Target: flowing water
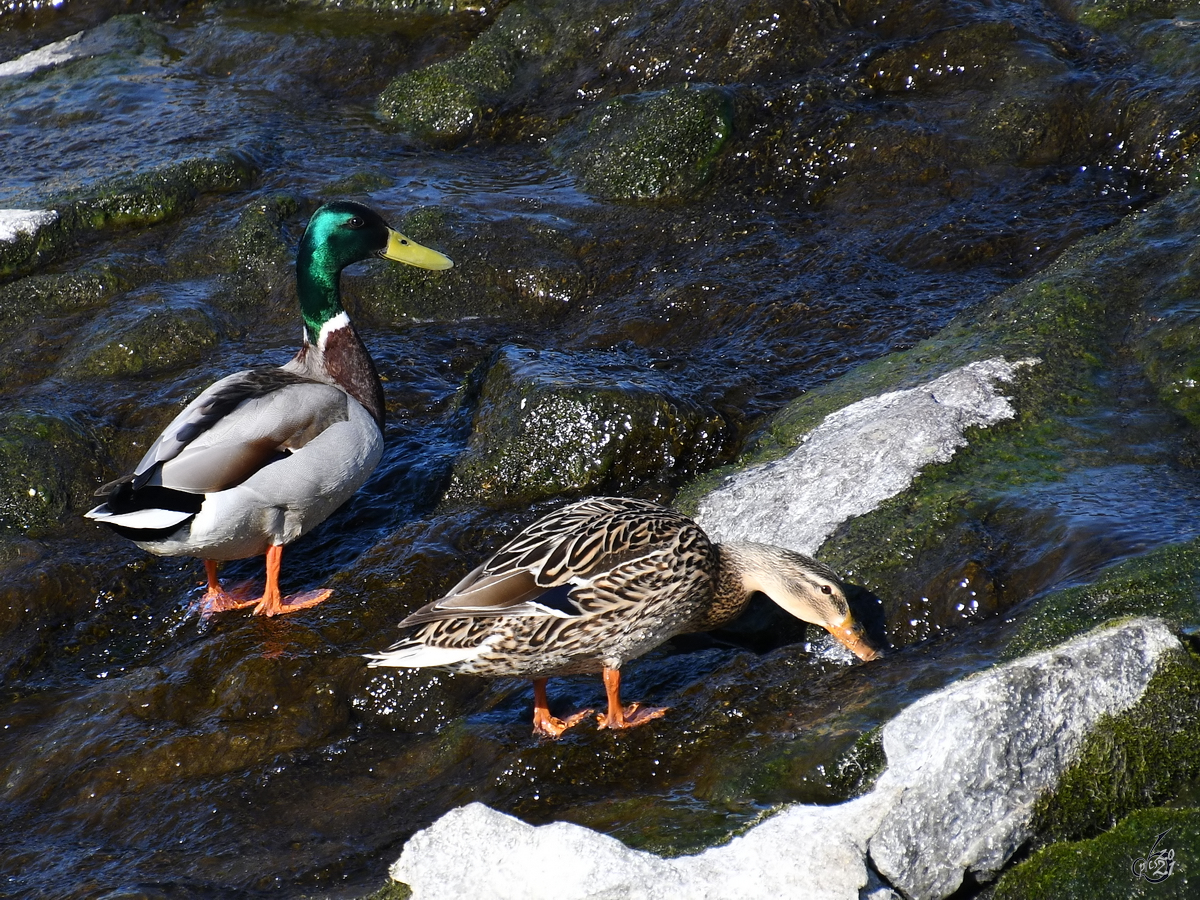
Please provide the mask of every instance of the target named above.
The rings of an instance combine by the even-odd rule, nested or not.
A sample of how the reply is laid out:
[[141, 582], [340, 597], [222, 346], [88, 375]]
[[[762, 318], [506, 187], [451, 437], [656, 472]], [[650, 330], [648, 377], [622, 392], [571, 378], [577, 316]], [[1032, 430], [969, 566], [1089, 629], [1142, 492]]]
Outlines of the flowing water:
[[[566, 817], [653, 849], [681, 853], [723, 838], [781, 802], [834, 802], [855, 789], [848, 748], [908, 700], [994, 661], [1010, 617], [1036, 593], [1089, 579], [1105, 563], [1197, 534], [1200, 478], [1175, 462], [1182, 430], [1140, 383], [1121, 394], [1119, 441], [1107, 421], [1079, 421], [1098, 436], [1065, 477], [1013, 488], [1001, 511], [1031, 527], [1011, 548], [1008, 594], [987, 610], [962, 599], [944, 616], [905, 600], [893, 638], [908, 649], [862, 673], [821, 640], [723, 635], [664, 646], [630, 668], [627, 693], [673, 707], [664, 724], [615, 735], [582, 728], [555, 745], [530, 739], [528, 686], [365, 667], [360, 654], [387, 646], [402, 615], [439, 594], [537, 510], [480, 505], [439, 506], [440, 488], [470, 436], [469, 379], [501, 346], [561, 351], [602, 379], [650, 369], [729, 423], [725, 447], [708, 464], [731, 458], [772, 410], [864, 362], [910, 346], [1186, 180], [1187, 159], [1170, 132], [1046, 137], [1038, 148], [980, 148], [979, 122], [1000, 75], [941, 69], [921, 47], [942, 35], [1003, 26], [1005, 77], [1030, 80], [1009, 99], [1091, 103], [1089, 127], [1109, 125], [1097, 106], [1132, 110], [1141, 97], [1177, 110], [1195, 89], [1195, 72], [1163, 76], [1113, 36], [1096, 36], [1050, 6], [996, 3], [886, 5], [887, 16], [844, 4], [803, 77], [750, 76], [761, 111], [738, 131], [712, 184], [696, 197], [647, 203], [599, 200], [550, 160], [535, 122], [439, 148], [385, 128], [373, 107], [393, 75], [460, 52], [495, 19], [495, 9], [441, 15], [179, 2], [145, 16], [123, 3], [0, 4], [0, 60], [25, 61], [0, 71], [0, 207], [33, 208], [123, 174], [232, 151], [261, 172], [250, 189], [203, 196], [187, 214], [152, 228], [103, 233], [39, 272], [68, 272], [102, 264], [124, 271], [129, 284], [102, 308], [20, 320], [5, 338], [10, 366], [0, 407], [67, 414], [103, 435], [96, 484], [135, 462], [145, 438], [201, 386], [240, 366], [289, 358], [300, 330], [293, 309], [269, 294], [238, 312], [210, 303], [230, 282], [204, 260], [247, 210], [285, 192], [304, 203], [351, 195], [398, 219], [414, 209], [442, 210], [462, 244], [457, 262], [536, 297], [536, 314], [387, 317], [360, 296], [372, 282], [347, 274], [349, 303], [385, 379], [389, 415], [384, 462], [350, 503], [285, 554], [285, 589], [327, 583], [337, 592], [322, 608], [277, 622], [232, 615], [202, 624], [189, 612], [201, 571], [195, 560], [151, 558], [70, 514], [47, 533], [10, 536], [0, 709], [0, 891], [15, 897], [157, 897], [360, 896], [377, 887], [406, 838], [452, 806], [479, 799], [537, 822]], [[107, 322], [161, 310], [199, 309], [215, 323], [213, 344], [130, 378], [73, 377], [71, 366]], [[528, 284], [522, 239], [553, 233], [571, 277]], [[71, 62], [37, 68], [27, 54], [82, 31], [89, 51]], [[553, 123], [579, 107], [602, 78], [583, 76], [578, 92], [549, 92], [539, 121]], [[553, 683], [555, 709], [598, 704], [597, 678]], [[788, 127], [768, 141], [770, 106], [790, 104]], [[228, 565], [232, 580], [261, 578], [261, 559]], [[649, 4], [685, 19], [704, 3]], [[639, 44], [601, 60], [631, 68]], [[671, 481], [645, 484], [643, 493], [670, 500]], [[291, 215], [282, 232], [293, 247], [304, 215]], [[913, 52], [907, 83], [888, 59]]]

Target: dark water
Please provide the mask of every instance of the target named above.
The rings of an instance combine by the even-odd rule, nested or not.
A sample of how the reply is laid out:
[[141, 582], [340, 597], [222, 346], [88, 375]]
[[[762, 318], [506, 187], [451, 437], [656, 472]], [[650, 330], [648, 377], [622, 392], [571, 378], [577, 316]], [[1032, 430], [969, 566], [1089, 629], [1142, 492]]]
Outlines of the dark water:
[[[527, 685], [365, 669], [359, 654], [387, 646], [402, 615], [437, 595], [537, 510], [475, 506], [438, 509], [439, 489], [470, 434], [463, 384], [498, 347], [517, 344], [651, 367], [732, 424], [731, 454], [771, 410], [865, 361], [904, 348], [1186, 180], [1188, 157], [1172, 134], [1171, 115], [1189, 106], [1195, 74], [1156, 70], [1133, 39], [1094, 34], [1051, 5], [983, 3], [835, 7], [820, 52], [801, 64], [751, 71], [738, 101], [749, 108], [712, 184], [695, 199], [639, 203], [596, 200], [542, 152], [543, 126], [520, 119], [450, 148], [427, 147], [380, 125], [373, 103], [393, 75], [460, 51], [494, 19], [471, 11], [445, 16], [182, 4], [144, 16], [112, 18], [125, 4], [0, 5], [0, 62], [85, 29], [96, 43], [86, 59], [0, 79], [0, 206], [37, 208], [62, 191], [88, 190], [113, 175], [233, 149], [262, 170], [253, 189], [203, 198], [189, 214], [156, 228], [93, 238], [47, 272], [109, 263], [134, 282], [103, 310], [26, 322], [5, 339], [20, 367], [0, 395], [3, 409], [53, 407], [97, 429], [108, 478], [130, 465], [179, 403], [228, 370], [289, 357], [300, 329], [288, 304], [266, 297], [261, 312], [217, 315], [218, 348], [143, 378], [73, 379], [67, 364], [107, 317], [193, 305], [204, 310], [226, 282], [201, 259], [247, 208], [284, 189], [307, 202], [348, 194], [398, 218], [415, 207], [447, 210], [462, 264], [479, 264], [521, 288], [520, 234], [553, 232], [576, 276], [538, 297], [540, 315], [387, 318], [358, 295], [370, 282], [347, 278], [363, 333], [386, 381], [389, 420], [385, 461], [350, 503], [285, 555], [285, 589], [329, 583], [337, 595], [320, 609], [279, 622], [232, 615], [203, 625], [188, 612], [201, 571], [195, 560], [154, 560], [69, 514], [51, 534], [11, 539], [0, 717], [0, 889], [21, 897], [359, 896], [376, 887], [407, 837], [451, 807], [478, 798], [537, 822], [566, 817], [654, 849], [681, 853], [720, 839], [781, 802], [834, 802], [855, 788], [843, 752], [908, 700], [994, 661], [1009, 617], [1038, 592], [1088, 579], [1104, 563], [1195, 534], [1200, 482], [1173, 462], [1181, 428], [1142, 387], [1122, 394], [1120, 439], [1098, 420], [1067, 476], [1015, 488], [1001, 510], [1034, 526], [1013, 549], [1008, 592], [997, 607], [972, 606], [970, 587], [893, 605], [898, 655], [864, 670], [802, 630], [764, 644], [729, 636], [662, 647], [630, 669], [627, 693], [673, 707], [663, 725], [614, 736], [584, 728], [551, 746], [530, 739]], [[591, 74], [542, 90], [539, 122], [553, 122], [603, 95], [667, 86], [693, 66], [701, 79], [737, 80], [666, 42], [704, 3], [662, 3], [661, 32], [605, 44]], [[556, 709], [598, 704], [603, 694], [596, 679], [564, 679], [552, 689]], [[729, 3], [720, 9], [770, 31], [769, 9]], [[229, 565], [232, 580], [261, 578], [259, 559]], [[974, 33], [986, 52], [957, 49], [945, 35]], [[1030, 127], [1005, 130], [996, 122], [1032, 108]], [[1137, 103], [1162, 111], [1161, 122], [1123, 112]], [[283, 230], [294, 243], [304, 218], [293, 215]], [[654, 483], [644, 490], [668, 500], [674, 485]]]

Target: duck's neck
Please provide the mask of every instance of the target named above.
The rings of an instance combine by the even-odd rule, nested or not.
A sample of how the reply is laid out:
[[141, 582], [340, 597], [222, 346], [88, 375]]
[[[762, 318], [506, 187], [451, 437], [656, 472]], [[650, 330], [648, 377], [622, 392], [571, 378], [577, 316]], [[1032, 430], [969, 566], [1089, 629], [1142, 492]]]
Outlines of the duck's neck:
[[286, 367], [312, 378], [339, 386], [364, 407], [382, 428], [384, 420], [384, 398], [381, 384], [372, 359], [342, 306], [340, 295], [340, 268], [326, 258], [322, 252], [302, 243], [297, 258], [297, 288], [304, 327], [303, 343], [296, 355]]
[[701, 616], [694, 625], [696, 630], [705, 631], [721, 627], [739, 616], [745, 609], [753, 592], [746, 584], [746, 566], [737, 544], [719, 544], [714, 547], [720, 560], [713, 601], [701, 612]]
[[329, 255], [327, 247], [321, 245], [313, 246], [306, 239], [298, 249], [296, 264], [297, 288], [301, 313], [305, 326], [305, 334], [308, 342], [317, 344], [324, 325], [344, 312], [340, 296], [340, 280], [341, 268]]

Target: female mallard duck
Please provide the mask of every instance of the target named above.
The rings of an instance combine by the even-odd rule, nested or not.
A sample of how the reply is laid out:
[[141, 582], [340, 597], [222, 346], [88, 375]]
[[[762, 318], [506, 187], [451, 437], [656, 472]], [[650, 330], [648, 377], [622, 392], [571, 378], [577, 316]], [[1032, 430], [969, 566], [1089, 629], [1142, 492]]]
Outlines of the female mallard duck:
[[556, 738], [591, 711], [587, 709], [561, 721], [548, 713], [545, 685], [548, 676], [602, 671], [608, 699], [608, 714], [599, 716], [600, 728], [626, 728], [663, 716], [667, 709], [620, 704], [620, 667], [678, 634], [716, 628], [740, 615], [754, 591], [761, 591], [793, 616], [823, 627], [864, 661], [878, 656], [852, 617], [839, 578], [826, 567], [794, 551], [755, 543], [714, 544], [691, 519], [654, 503], [636, 499], [590, 498], [567, 506], [536, 521], [468, 575], [445, 596], [417, 610], [399, 624], [414, 630], [387, 652], [370, 656], [372, 666], [435, 667], [455, 672], [495, 677], [529, 676], [534, 682], [534, 733]]
[[[281, 367], [260, 367], [228, 375], [205, 390], [176, 417], [147, 452], [133, 472], [97, 490], [106, 500], [87, 514], [154, 554], [203, 557], [209, 586], [201, 601], [201, 615], [254, 605], [254, 613], [269, 616], [315, 606], [332, 593], [323, 589], [283, 598], [278, 587], [282, 548], [319, 524], [353, 494], [375, 468], [383, 452], [384, 395], [374, 364], [340, 302], [340, 272], [349, 264], [377, 256], [428, 269], [450, 269], [452, 260], [393, 231], [377, 213], [357, 203], [336, 201], [315, 211], [298, 248], [297, 289], [304, 326], [303, 343], [293, 359]], [[261, 598], [248, 599], [224, 591], [218, 582], [216, 561], [243, 558], [266, 553], [266, 586]]]

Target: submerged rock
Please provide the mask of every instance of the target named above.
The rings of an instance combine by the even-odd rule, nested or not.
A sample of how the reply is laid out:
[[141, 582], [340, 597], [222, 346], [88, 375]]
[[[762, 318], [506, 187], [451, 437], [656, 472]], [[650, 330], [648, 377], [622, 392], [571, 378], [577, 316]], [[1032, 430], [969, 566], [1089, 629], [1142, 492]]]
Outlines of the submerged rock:
[[448, 254], [455, 262], [454, 268], [431, 277], [428, 272], [409, 266], [384, 265], [373, 267], [367, 275], [347, 277], [347, 291], [369, 315], [383, 321], [459, 321], [464, 319], [489, 318], [527, 322], [532, 328], [549, 325], [576, 307], [587, 297], [588, 283], [571, 236], [540, 221], [515, 216], [499, 221], [469, 221], [445, 209], [430, 207], [411, 212], [395, 227], [418, 241]]
[[99, 470], [96, 439], [69, 414], [22, 410], [0, 414], [0, 531], [35, 534], [57, 527], [63, 516], [82, 511], [94, 488]]
[[83, 196], [52, 198], [46, 203], [53, 209], [41, 211], [33, 231], [18, 231], [12, 241], [0, 241], [0, 275], [20, 274], [63, 256], [77, 240], [92, 233], [119, 227], [146, 227], [175, 217], [190, 208], [201, 194], [243, 189], [250, 186], [258, 172], [252, 164], [232, 154], [186, 159], [140, 174], [115, 177], [91, 188]]
[[176, 370], [202, 361], [221, 339], [220, 327], [210, 312], [198, 305], [170, 305], [152, 291], [131, 298], [128, 306], [118, 314], [103, 317], [82, 335], [75, 349], [66, 354], [59, 373], [68, 379], [98, 379], [137, 376], [151, 376]]
[[733, 104], [726, 92], [713, 86], [684, 85], [659, 92], [617, 98], [585, 114], [550, 145], [551, 155], [579, 177], [586, 190], [603, 197], [628, 200], [690, 196], [711, 179], [720, 153], [725, 148], [733, 128]]
[[73, 34], [59, 41], [52, 42], [6, 62], [0, 63], [0, 78], [16, 78], [36, 73], [47, 68], [61, 66], [80, 60], [91, 60], [111, 54], [129, 56], [150, 51], [156, 54], [164, 54], [167, 43], [148, 18], [138, 15], [115, 15], [97, 27]]
[[547, 497], [623, 491], [645, 483], [669, 483], [687, 478], [719, 458], [726, 445], [725, 422], [716, 412], [705, 409], [679, 392], [666, 376], [614, 353], [575, 354], [510, 347], [500, 350], [480, 386], [468, 449], [455, 463], [444, 501], [451, 503], [527, 504]]
[[1103, 716], [1122, 712], [1138, 700], [1162, 659], [1181, 650], [1178, 642], [1160, 621], [1143, 619], [1095, 632], [1054, 649], [998, 667], [922, 699], [883, 727], [883, 743], [889, 766], [869, 794], [836, 807], [792, 806], [722, 846], [695, 855], [669, 859], [629, 849], [611, 837], [560, 822], [536, 828], [476, 803], [451, 812], [411, 838], [390, 873], [412, 888], [415, 900], [470, 896], [482, 898], [595, 898], [636, 894], [647, 898], [796, 896], [857, 900], [864, 890], [881, 891], [871, 874], [872, 864], [909, 898], [945, 898], [959, 888], [965, 873], [989, 879], [1030, 834], [1033, 805], [1072, 761], [1086, 735]]

